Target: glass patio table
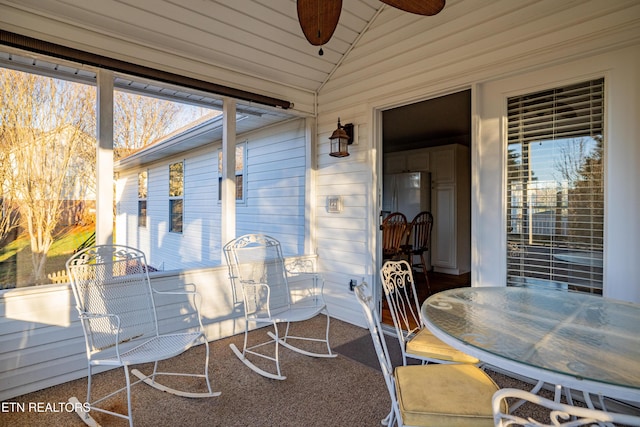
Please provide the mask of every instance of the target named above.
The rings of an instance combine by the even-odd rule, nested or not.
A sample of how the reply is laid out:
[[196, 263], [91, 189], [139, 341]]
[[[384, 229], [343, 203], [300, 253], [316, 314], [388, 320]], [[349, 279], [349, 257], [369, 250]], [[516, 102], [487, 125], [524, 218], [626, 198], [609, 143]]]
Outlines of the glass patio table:
[[473, 287], [447, 290], [433, 295], [426, 300], [421, 307], [426, 326], [436, 336], [448, 344], [473, 356], [488, 364], [534, 379], [588, 393], [640, 403], [640, 305], [582, 293], [522, 287]]

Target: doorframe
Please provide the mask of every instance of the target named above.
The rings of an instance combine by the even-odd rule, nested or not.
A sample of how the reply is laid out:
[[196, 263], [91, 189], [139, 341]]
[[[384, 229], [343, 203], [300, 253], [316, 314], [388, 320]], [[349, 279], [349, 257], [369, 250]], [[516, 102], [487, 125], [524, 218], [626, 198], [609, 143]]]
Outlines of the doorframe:
[[[401, 96], [386, 99], [377, 103], [369, 103], [368, 108], [371, 115], [370, 127], [369, 131], [371, 136], [373, 153], [371, 161], [373, 168], [373, 174], [374, 200], [372, 204], [370, 213], [372, 217], [371, 223], [375, 223], [375, 228], [371, 237], [372, 246], [370, 250], [372, 258], [372, 296], [381, 309], [382, 295], [382, 284], [379, 275], [379, 270], [382, 265], [382, 233], [380, 229], [381, 221], [380, 213], [382, 209], [383, 173], [384, 156], [383, 149], [383, 112], [395, 108], [409, 105], [468, 90], [471, 96], [471, 126], [469, 150], [470, 162], [470, 188], [471, 192], [469, 225], [471, 234], [473, 238], [474, 203], [473, 198], [473, 185], [475, 173], [477, 140], [480, 130], [478, 115], [478, 101], [477, 96], [478, 84], [474, 83], [462, 84], [464, 85], [446, 87], [428, 92], [424, 92], [417, 96], [405, 97]], [[471, 281], [473, 286], [474, 263], [473, 256], [473, 245], [471, 241]]]

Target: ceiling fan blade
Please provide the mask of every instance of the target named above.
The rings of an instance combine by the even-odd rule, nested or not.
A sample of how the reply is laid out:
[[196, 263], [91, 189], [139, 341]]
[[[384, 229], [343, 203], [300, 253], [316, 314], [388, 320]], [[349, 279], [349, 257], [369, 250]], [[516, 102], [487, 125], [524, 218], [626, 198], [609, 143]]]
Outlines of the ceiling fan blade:
[[342, 5], [342, 0], [297, 0], [297, 12], [300, 25], [307, 40], [314, 46], [322, 45], [328, 42], [332, 36], [337, 26], [341, 11]]
[[445, 0], [380, 0], [384, 3], [404, 11], [421, 15], [432, 16], [437, 14], [445, 7]]

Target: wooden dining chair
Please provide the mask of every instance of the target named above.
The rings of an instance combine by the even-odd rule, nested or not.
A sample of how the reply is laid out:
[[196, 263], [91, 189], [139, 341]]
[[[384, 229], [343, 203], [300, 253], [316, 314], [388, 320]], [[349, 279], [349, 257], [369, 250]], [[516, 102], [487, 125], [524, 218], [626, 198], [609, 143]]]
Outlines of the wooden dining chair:
[[402, 245], [405, 243], [407, 230], [407, 220], [405, 215], [399, 212], [394, 212], [385, 217], [381, 225], [383, 244], [383, 259], [394, 259], [403, 254], [403, 249]]
[[[428, 272], [428, 265], [425, 258], [430, 248], [430, 239], [433, 226], [433, 215], [427, 211], [422, 211], [415, 216], [409, 225], [406, 235], [406, 242], [403, 246], [404, 251], [407, 256], [408, 261], [412, 269], [419, 267], [424, 275], [428, 292], [431, 293], [427, 270]], [[414, 263], [414, 256], [420, 257], [420, 263]]]
[[440, 363], [464, 363], [477, 365], [481, 362], [476, 358], [466, 354], [446, 344], [432, 334], [425, 326], [420, 313], [420, 306], [415, 287], [412, 271], [408, 262], [404, 260], [397, 261], [386, 261], [380, 270], [380, 274], [387, 303], [394, 325], [402, 354], [403, 365], [407, 365], [407, 357], [427, 363], [431, 362]]
[[[498, 390], [496, 383], [481, 368], [468, 364], [444, 364], [414, 365], [393, 367], [380, 323], [377, 307], [367, 288], [367, 284], [363, 283], [355, 288], [356, 297], [361, 305], [391, 400], [392, 408], [388, 415], [382, 423], [389, 426], [437, 426], [441, 427], [454, 426], [493, 426], [492, 397]], [[505, 403], [499, 408], [506, 413], [508, 409]]]

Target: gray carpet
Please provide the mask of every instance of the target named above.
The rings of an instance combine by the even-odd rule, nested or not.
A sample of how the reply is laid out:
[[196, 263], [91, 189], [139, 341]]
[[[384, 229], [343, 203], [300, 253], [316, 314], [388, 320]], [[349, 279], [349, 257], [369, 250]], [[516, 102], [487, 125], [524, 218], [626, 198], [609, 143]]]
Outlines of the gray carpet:
[[[380, 365], [377, 357], [375, 353], [371, 337], [366, 330], [367, 334], [339, 346], [333, 347], [333, 350], [338, 354], [363, 364], [373, 369], [380, 370]], [[398, 341], [395, 337], [385, 336], [387, 346], [393, 366], [397, 366], [402, 363], [402, 356]]]
[[[222, 391], [221, 396], [203, 399], [192, 399], [177, 397], [141, 384], [134, 386], [133, 418], [136, 426], [378, 426], [389, 410], [390, 402], [383, 379], [379, 371], [341, 355], [333, 359], [310, 358], [285, 349], [281, 349], [281, 367], [287, 379], [283, 381], [266, 379], [252, 372], [234, 356], [228, 344], [232, 342], [241, 347], [242, 335], [211, 342], [210, 374], [214, 391]], [[78, 416], [72, 413], [0, 412], [0, 425], [16, 427], [27, 426], [84, 426]], [[28, 404], [32, 402], [66, 402], [71, 395], [83, 401], [86, 394], [86, 379], [81, 379], [18, 397], [10, 401]], [[333, 349], [369, 333], [367, 330], [336, 320], [331, 321], [331, 339]], [[204, 346], [197, 346], [178, 357], [164, 363], [170, 365], [169, 369], [198, 371], [204, 360]], [[96, 396], [105, 390], [114, 390], [125, 383], [122, 368], [93, 376]], [[203, 380], [166, 378], [165, 384], [193, 391], [205, 391]], [[94, 411], [93, 416], [104, 426], [126, 426], [128, 422]], [[323, 316], [295, 326], [320, 331], [326, 321]], [[120, 411], [126, 410], [126, 395], [122, 393], [111, 401], [109, 406]], [[252, 336], [266, 336], [263, 330], [253, 332]], [[140, 371], [150, 373], [150, 366], [142, 366]]]
[[[390, 401], [367, 330], [333, 319], [331, 325], [332, 347], [339, 357], [332, 359], [319, 359], [307, 357], [285, 349], [281, 350], [281, 367], [287, 379], [283, 381], [266, 379], [252, 372], [234, 356], [228, 346], [232, 342], [241, 348], [243, 336], [239, 335], [210, 343], [211, 354], [210, 371], [213, 390], [222, 392], [221, 396], [202, 399], [183, 398], [164, 393], [142, 384], [136, 385], [133, 390], [133, 412], [135, 426], [368, 426], [377, 427], [390, 409]], [[0, 426], [84, 426], [76, 414], [63, 412], [26, 412], [0, 412]], [[30, 402], [58, 404], [75, 395], [83, 402], [86, 392], [86, 379], [80, 379], [11, 399], [28, 407]], [[204, 358], [204, 346], [198, 346], [167, 362], [169, 370], [195, 372], [201, 369]], [[124, 385], [123, 369], [116, 369], [94, 376], [94, 391], [96, 396]], [[206, 391], [203, 380], [167, 378], [163, 381], [166, 385], [191, 391]], [[123, 420], [93, 411], [92, 416], [104, 426], [122, 426], [129, 425]], [[527, 385], [500, 374], [489, 371], [500, 387], [526, 387]], [[323, 316], [295, 325], [307, 331], [322, 331], [325, 320]], [[111, 408], [124, 412], [126, 408], [126, 396], [122, 393], [108, 402]], [[388, 337], [388, 343], [396, 361], [400, 361], [400, 351]], [[265, 337], [265, 330], [252, 331], [251, 337]], [[151, 373], [150, 365], [139, 367], [143, 373]]]

